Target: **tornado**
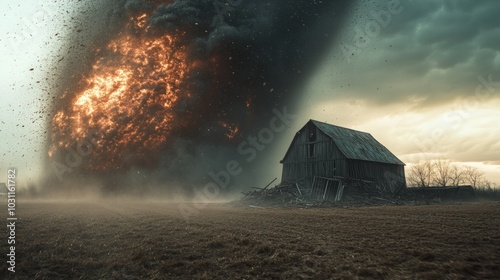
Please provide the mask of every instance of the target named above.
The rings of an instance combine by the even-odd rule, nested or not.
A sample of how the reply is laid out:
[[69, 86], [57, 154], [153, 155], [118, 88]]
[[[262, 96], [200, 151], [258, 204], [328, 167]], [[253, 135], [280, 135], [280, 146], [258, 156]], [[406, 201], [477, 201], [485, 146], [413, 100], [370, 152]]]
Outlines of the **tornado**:
[[[50, 135], [47, 145], [48, 164], [51, 176], [50, 185], [62, 185], [70, 181], [81, 180], [101, 183], [103, 191], [112, 193], [136, 189], [143, 191], [152, 188], [181, 189], [189, 193], [193, 188], [214, 179], [209, 176], [227, 168], [228, 162], [247, 162], [250, 155], [241, 152], [252, 135], [256, 135], [276, 117], [276, 112], [291, 111], [297, 106], [298, 93], [342, 28], [342, 24], [353, 5], [353, 1], [244, 1], [196, 0], [160, 1], [128, 0], [130, 1], [93, 2], [93, 7], [98, 13], [85, 15], [85, 26], [69, 38], [84, 50], [69, 52], [61, 71], [57, 96], [53, 104], [53, 113], [47, 125]], [[237, 180], [248, 182], [257, 176], [247, 167], [245, 174], [232, 181], [233, 185], [238, 185]]]

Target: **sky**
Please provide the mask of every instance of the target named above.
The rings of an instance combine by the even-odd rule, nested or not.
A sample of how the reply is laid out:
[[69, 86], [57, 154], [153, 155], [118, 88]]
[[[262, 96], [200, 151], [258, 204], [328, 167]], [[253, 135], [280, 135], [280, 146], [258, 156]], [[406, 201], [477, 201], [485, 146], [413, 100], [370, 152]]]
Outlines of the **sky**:
[[[298, 116], [282, 138], [282, 146], [269, 154], [269, 160], [276, 162], [275, 173], [280, 176], [279, 162], [295, 133], [310, 118], [371, 133], [377, 139], [408, 165], [429, 159], [448, 159], [480, 168], [489, 180], [500, 184], [500, 125], [500, 59], [500, 2], [495, 0], [473, 1], [458, 0], [454, 1], [421, 0], [381, 1], [361, 1], [323, 60], [302, 90], [302, 106], [294, 113]], [[63, 27], [75, 11], [55, 1], [40, 1], [31, 0], [20, 3], [0, 2], [0, 9], [3, 13], [0, 23], [0, 90], [0, 183], [8, 167], [18, 167], [25, 182], [37, 179], [43, 167], [45, 139], [45, 115], [48, 91], [44, 82], [47, 77], [48, 65], [61, 57], [60, 51], [65, 37], [75, 31]]]
[[0, 82], [0, 182], [5, 181], [8, 167], [18, 168], [19, 179], [18, 183], [27, 184], [34, 182], [38, 179], [42, 164], [44, 145], [47, 134], [45, 129], [48, 89], [46, 81], [49, 67], [60, 47], [66, 30], [60, 28], [64, 20], [70, 15], [69, 11], [62, 10], [56, 1], [41, 1], [30, 0], [17, 3], [6, 1], [0, 2], [0, 8], [2, 15], [0, 22], [0, 74], [2, 78]]
[[303, 91], [303, 108], [299, 125], [310, 118], [369, 132], [409, 166], [422, 160], [445, 159], [477, 167], [486, 173], [486, 179], [500, 184], [500, 107], [500, 1], [444, 1], [424, 0], [416, 1], [396, 1], [391, 10], [387, 1], [374, 1], [366, 5], [359, 5], [339, 40], [332, 46], [332, 50]]

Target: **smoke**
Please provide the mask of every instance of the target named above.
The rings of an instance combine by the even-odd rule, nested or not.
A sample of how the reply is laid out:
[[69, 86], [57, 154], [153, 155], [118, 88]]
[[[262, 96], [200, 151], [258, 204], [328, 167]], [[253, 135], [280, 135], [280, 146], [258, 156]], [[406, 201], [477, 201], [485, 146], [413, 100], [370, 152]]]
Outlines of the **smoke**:
[[[75, 164], [66, 170], [59, 165], [54, 168], [54, 160], [63, 165], [68, 153], [66, 148], [60, 148], [50, 164], [52, 173], [58, 173], [58, 180], [78, 184], [88, 180], [102, 182], [102, 189], [110, 193], [123, 191], [165, 188], [189, 193], [193, 187], [215, 179], [208, 174], [227, 169], [228, 162], [233, 161], [239, 162], [243, 172], [233, 179], [228, 189], [259, 184], [273, 178], [260, 178], [259, 173], [278, 162], [263, 162], [264, 156], [250, 160], [250, 156], [238, 152], [238, 147], [252, 135], [257, 135], [285, 106], [290, 113], [296, 110], [296, 95], [342, 27], [342, 22], [347, 15], [352, 1], [320, 1], [302, 0], [285, 2], [264, 0], [250, 1], [189, 0], [167, 1], [122, 0], [113, 2], [103, 1], [93, 2], [79, 22], [78, 32], [68, 40], [68, 46], [79, 46], [70, 51], [64, 65], [58, 66], [61, 71], [57, 89], [60, 93], [54, 105], [54, 112], [66, 110], [85, 76], [96, 62], [106, 56], [105, 47], [114, 36], [125, 33], [131, 36], [158, 38], [169, 36], [175, 37], [174, 47], [186, 51], [185, 62], [189, 69], [184, 81], [175, 84], [178, 92], [182, 92], [172, 109], [172, 122], [165, 140], [160, 147], [150, 151], [140, 160], [133, 154], [142, 148], [129, 147], [120, 156], [114, 166], [96, 172], [87, 165], [106, 160], [97, 148], [89, 155], [82, 158], [83, 164]], [[127, 26], [129, 18], [138, 18], [146, 14], [147, 34], [140, 34], [144, 30]], [[279, 134], [275, 134], [271, 142], [266, 144], [266, 151], [272, 150], [278, 142]], [[101, 133], [99, 140], [110, 143], [118, 136]], [[52, 130], [53, 137], [49, 142], [53, 143], [68, 135]], [[159, 133], [153, 129], [144, 128], [146, 135]], [[53, 177], [50, 185], [59, 184]], [[122, 126], [134, 121], [127, 119]]]

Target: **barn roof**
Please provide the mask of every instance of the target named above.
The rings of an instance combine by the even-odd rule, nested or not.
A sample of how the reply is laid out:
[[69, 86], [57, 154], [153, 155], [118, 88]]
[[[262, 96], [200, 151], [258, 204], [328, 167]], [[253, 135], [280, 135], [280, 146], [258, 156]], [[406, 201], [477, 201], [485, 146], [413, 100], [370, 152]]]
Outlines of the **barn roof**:
[[[401, 165], [406, 165], [400, 160], [370, 134], [368, 133], [346, 128], [325, 123], [314, 120], [311, 120], [307, 123], [312, 123], [320, 130], [333, 140], [336, 145], [344, 155], [347, 158], [351, 159]], [[306, 125], [301, 130], [308, 126]]]

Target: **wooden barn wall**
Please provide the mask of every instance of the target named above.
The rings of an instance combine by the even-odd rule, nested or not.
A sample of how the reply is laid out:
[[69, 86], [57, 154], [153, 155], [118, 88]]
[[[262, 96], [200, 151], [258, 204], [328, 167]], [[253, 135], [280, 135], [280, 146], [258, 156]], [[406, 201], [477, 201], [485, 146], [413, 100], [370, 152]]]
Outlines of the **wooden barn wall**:
[[[392, 192], [396, 192], [402, 187], [406, 187], [405, 175], [403, 166], [364, 161], [346, 159], [345, 157], [331, 139], [315, 126], [308, 126], [297, 134], [288, 153], [283, 161], [282, 182], [305, 179], [306, 187], [311, 187], [314, 176], [328, 177], [339, 176], [348, 177], [373, 181], [386, 190]], [[314, 129], [316, 133], [316, 138], [314, 142], [309, 141], [309, 137], [310, 129]], [[310, 145], [314, 146], [312, 151]]]
[[[346, 160], [344, 156], [329, 137], [314, 126], [312, 126], [316, 131], [316, 140], [312, 142], [309, 141], [309, 131], [307, 126], [301, 133], [297, 135], [289, 152], [283, 162], [282, 181], [291, 181], [301, 179], [305, 179], [309, 188], [314, 176], [332, 177], [333, 176], [347, 176]], [[313, 150], [311, 155], [310, 145], [314, 146]]]
[[348, 177], [373, 181], [380, 187], [389, 192], [394, 193], [398, 191], [402, 188], [406, 187], [405, 175], [403, 166], [397, 165], [388, 164], [372, 162], [355, 160], [347, 160], [348, 171]]

